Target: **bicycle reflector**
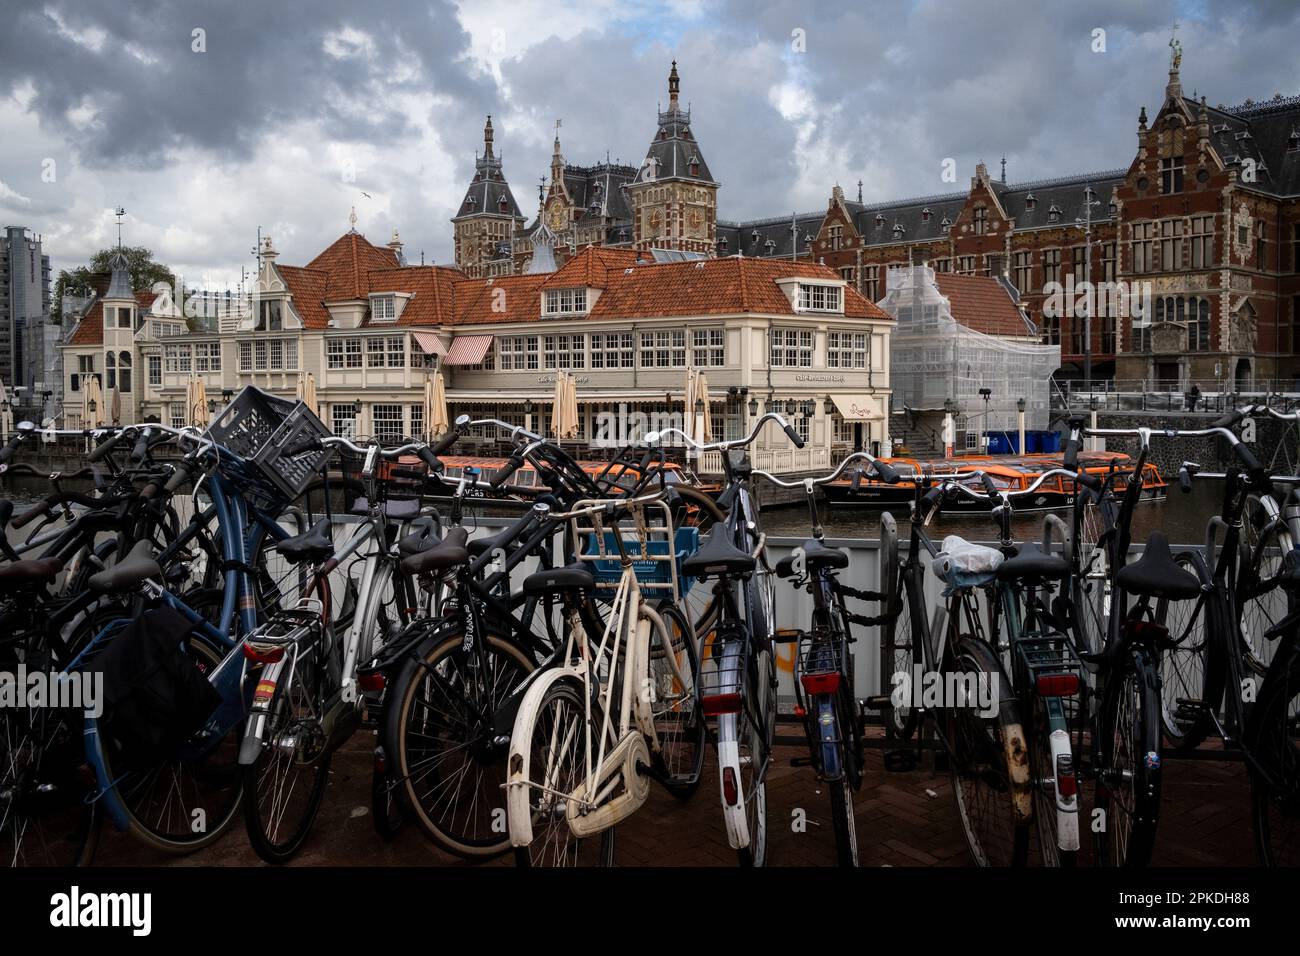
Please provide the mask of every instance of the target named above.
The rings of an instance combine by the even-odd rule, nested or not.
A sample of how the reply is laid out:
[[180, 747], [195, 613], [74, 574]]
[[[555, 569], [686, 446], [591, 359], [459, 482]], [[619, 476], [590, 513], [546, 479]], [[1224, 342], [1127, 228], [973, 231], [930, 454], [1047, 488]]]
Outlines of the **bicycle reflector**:
[[1077, 674], [1039, 674], [1036, 681], [1037, 694], [1044, 697], [1054, 697], [1073, 696], [1079, 694], [1079, 679]]
[[272, 664], [278, 662], [285, 656], [285, 645], [259, 645], [246, 642], [243, 646], [243, 654], [250, 662], [265, 664]]
[[735, 769], [729, 766], [723, 769], [722, 781], [724, 798], [728, 806], [736, 806], [739, 796]]
[[384, 673], [379, 671], [358, 675], [357, 682], [359, 688], [364, 692], [378, 693], [384, 691], [386, 684], [386, 678]]
[[741, 708], [741, 695], [737, 692], [702, 696], [701, 705], [705, 716], [715, 716], [739, 712]]
[[838, 691], [842, 675], [837, 671], [801, 675], [801, 682], [804, 689], [810, 695], [832, 694]]

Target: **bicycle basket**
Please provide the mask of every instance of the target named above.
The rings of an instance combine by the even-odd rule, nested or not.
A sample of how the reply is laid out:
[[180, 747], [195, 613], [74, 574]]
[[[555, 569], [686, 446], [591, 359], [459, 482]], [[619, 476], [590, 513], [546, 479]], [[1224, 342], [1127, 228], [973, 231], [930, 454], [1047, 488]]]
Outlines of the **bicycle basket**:
[[[668, 560], [669, 544], [663, 529], [651, 529], [652, 536], [646, 541], [643, 554], [640, 539], [633, 537], [623, 536], [623, 546], [632, 561], [633, 570], [641, 587], [669, 588], [673, 585], [674, 569]], [[623, 571], [614, 530], [605, 530], [603, 557], [592, 558], [602, 553], [595, 533], [587, 533], [582, 557], [591, 561], [591, 570], [599, 591], [611, 592], [618, 584]], [[699, 529], [694, 527], [675, 528], [672, 560], [676, 566], [676, 576], [680, 597], [688, 593], [694, 580], [681, 574], [681, 563], [699, 549]]]
[[212, 422], [206, 434], [234, 458], [222, 455], [222, 467], [234, 470], [236, 478], [268, 484], [277, 494], [290, 499], [297, 497], [321, 470], [330, 454], [328, 450], [310, 451], [291, 457], [281, 454], [283, 449], [300, 443], [303, 438], [329, 436], [330, 432], [303, 402], [280, 398], [253, 386], [246, 386]]

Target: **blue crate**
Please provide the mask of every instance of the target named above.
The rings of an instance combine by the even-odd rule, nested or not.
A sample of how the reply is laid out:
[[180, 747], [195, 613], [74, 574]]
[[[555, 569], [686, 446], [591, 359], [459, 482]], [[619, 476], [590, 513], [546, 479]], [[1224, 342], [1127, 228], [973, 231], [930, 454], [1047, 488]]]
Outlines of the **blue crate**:
[[[634, 573], [641, 584], [670, 584], [672, 579], [669, 563], [660, 559], [636, 560], [642, 554], [639, 539], [623, 537], [624, 548], [633, 558]], [[613, 556], [591, 561], [591, 569], [598, 587], [606, 589], [616, 587], [623, 573], [614, 530], [608, 530], [604, 532], [605, 553]], [[699, 529], [694, 527], [676, 528], [674, 536], [674, 552], [680, 596], [689, 592], [694, 580], [683, 575], [681, 571], [682, 561], [699, 550]], [[662, 538], [646, 541], [646, 552], [650, 555], [666, 555], [668, 542]], [[591, 533], [586, 536], [584, 555], [600, 554], [595, 534]]]

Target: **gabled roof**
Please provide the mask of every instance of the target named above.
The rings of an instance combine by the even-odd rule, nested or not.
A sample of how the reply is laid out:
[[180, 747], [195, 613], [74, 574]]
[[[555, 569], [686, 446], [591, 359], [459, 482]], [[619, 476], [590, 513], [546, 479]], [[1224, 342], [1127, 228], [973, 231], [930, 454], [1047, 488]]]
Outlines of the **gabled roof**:
[[540, 319], [540, 289], [548, 274], [527, 274], [486, 279], [466, 279], [455, 283], [454, 311], [449, 312], [449, 321], [458, 325], [534, 321]]
[[941, 294], [948, 299], [952, 316], [959, 324], [984, 334], [1008, 337], [1028, 337], [1036, 334], [1005, 287], [995, 277], [962, 275], [950, 273], [935, 273], [935, 282]]
[[386, 247], [376, 247], [353, 229], [342, 236], [307, 264], [306, 268], [327, 274], [327, 286], [324, 297], [326, 301], [348, 300], [365, 298], [368, 292], [367, 275], [371, 270], [395, 268], [400, 266], [396, 252]]
[[[688, 262], [643, 264], [609, 272], [604, 291], [591, 310], [590, 318], [626, 318], [747, 313], [792, 315], [796, 312], [776, 280], [791, 277], [839, 281], [839, 276], [828, 267], [813, 263], [729, 257]], [[889, 319], [887, 315], [850, 286], [844, 286], [844, 316], [854, 318]]]
[[638, 262], [638, 254], [632, 249], [614, 249], [588, 244], [580, 250], [559, 269], [546, 276], [543, 286], [553, 288], [582, 287], [594, 287], [603, 286], [608, 270], [628, 268]]
[[[390, 292], [411, 294], [396, 324], [400, 326], [429, 326], [445, 324], [449, 321], [455, 307], [455, 285], [467, 277], [459, 269], [443, 266], [414, 266], [394, 269], [374, 270], [369, 275], [369, 291], [373, 294]], [[393, 323], [376, 323], [377, 327]]]
[[[103, 344], [103, 295], [108, 286], [107, 276], [96, 275], [89, 281], [97, 296], [64, 344], [79, 346], [98, 345]], [[135, 290], [133, 294], [137, 307], [142, 314], [150, 312], [158, 297], [152, 290]]]
[[301, 317], [304, 327], [310, 329], [322, 329], [328, 326], [329, 314], [323, 304], [328, 297], [328, 290], [330, 286], [330, 276], [325, 270], [277, 264], [273, 267], [284, 281], [292, 297], [292, 304]]

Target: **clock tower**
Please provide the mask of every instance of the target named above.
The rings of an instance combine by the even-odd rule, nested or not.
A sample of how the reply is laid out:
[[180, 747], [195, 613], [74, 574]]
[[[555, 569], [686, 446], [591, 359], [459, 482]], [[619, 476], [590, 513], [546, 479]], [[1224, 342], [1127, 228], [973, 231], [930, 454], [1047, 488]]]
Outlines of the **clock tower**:
[[638, 249], [663, 248], [715, 255], [718, 182], [713, 180], [692, 132], [690, 110], [680, 106], [680, 81], [674, 60], [668, 79], [669, 109], [658, 112], [658, 129], [640, 171], [628, 188], [633, 217], [633, 246]]
[[494, 151], [494, 132], [490, 115], [484, 126], [484, 153], [475, 157], [475, 175], [453, 220], [455, 264], [468, 275], [474, 277], [510, 274], [513, 266], [512, 249], [515, 234], [526, 221], [515, 201], [503, 173], [501, 161]]

